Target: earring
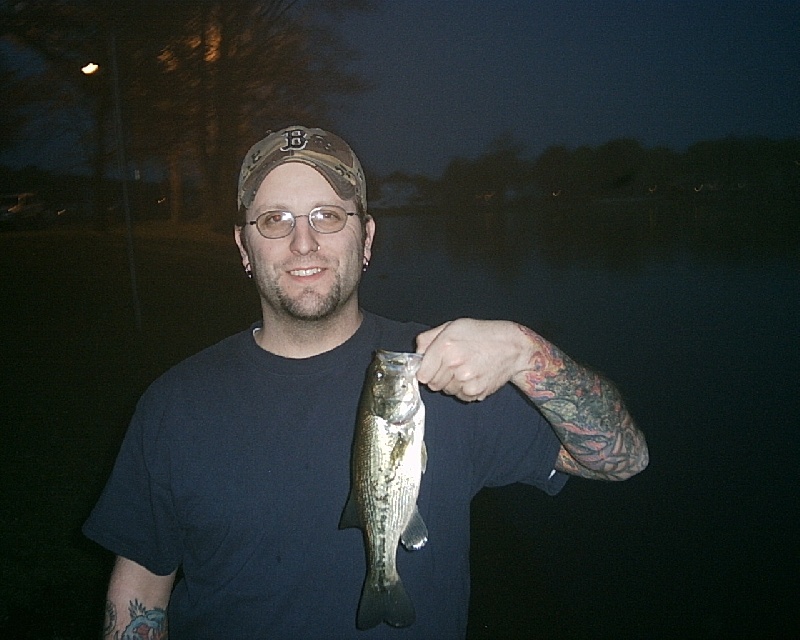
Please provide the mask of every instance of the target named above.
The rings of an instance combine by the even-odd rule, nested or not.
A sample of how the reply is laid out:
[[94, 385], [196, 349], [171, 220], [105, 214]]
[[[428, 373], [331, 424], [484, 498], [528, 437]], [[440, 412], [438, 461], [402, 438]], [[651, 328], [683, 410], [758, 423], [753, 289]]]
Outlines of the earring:
[[365, 258], [363, 264], [362, 272], [363, 271], [364, 273], [367, 269], [369, 265], [369, 259]]
[[252, 279], [253, 278], [253, 274], [251, 269], [249, 265], [245, 267], [244, 266], [246, 277], [247, 275], [248, 279]]

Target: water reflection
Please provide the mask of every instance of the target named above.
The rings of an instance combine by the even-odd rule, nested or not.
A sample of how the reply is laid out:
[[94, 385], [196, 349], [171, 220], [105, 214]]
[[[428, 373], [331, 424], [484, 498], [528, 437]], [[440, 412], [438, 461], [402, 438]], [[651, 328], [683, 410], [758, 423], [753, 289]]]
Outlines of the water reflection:
[[[747, 261], [778, 255], [796, 255], [800, 244], [800, 218], [796, 215], [797, 203], [793, 201], [732, 199], [703, 200], [698, 198], [685, 201], [668, 199], [644, 198], [626, 201], [602, 200], [579, 202], [554, 199], [523, 207], [505, 208], [487, 206], [448, 211], [432, 211], [405, 216], [414, 220], [413, 238], [420, 246], [434, 241], [457, 264], [478, 262], [508, 277], [515, 277], [533, 251], [553, 265], [582, 265], [587, 267], [626, 271], [637, 271], [654, 258], [665, 259], [685, 250], [706, 260]], [[384, 220], [378, 211], [377, 218], [381, 225]]]

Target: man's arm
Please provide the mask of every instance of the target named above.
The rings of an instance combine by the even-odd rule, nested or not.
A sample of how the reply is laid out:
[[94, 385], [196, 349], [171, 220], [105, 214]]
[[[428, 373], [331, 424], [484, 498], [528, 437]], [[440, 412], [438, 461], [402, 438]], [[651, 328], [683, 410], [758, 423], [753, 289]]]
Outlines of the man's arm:
[[175, 577], [175, 572], [167, 576], [160, 576], [152, 573], [137, 563], [122, 557], [117, 557], [108, 588], [103, 638], [117, 640], [126, 637], [145, 637], [160, 640], [165, 640], [168, 636], [166, 611]]
[[512, 382], [526, 394], [547, 419], [562, 444], [556, 464], [558, 470], [587, 478], [613, 480], [624, 480], [643, 470], [648, 465], [649, 455], [644, 436], [634, 423], [616, 387], [604, 378], [577, 363], [533, 331], [514, 322], [459, 319], [418, 335], [417, 348], [425, 357], [417, 375], [419, 380], [435, 391], [440, 390], [466, 401], [482, 400], [508, 382]]

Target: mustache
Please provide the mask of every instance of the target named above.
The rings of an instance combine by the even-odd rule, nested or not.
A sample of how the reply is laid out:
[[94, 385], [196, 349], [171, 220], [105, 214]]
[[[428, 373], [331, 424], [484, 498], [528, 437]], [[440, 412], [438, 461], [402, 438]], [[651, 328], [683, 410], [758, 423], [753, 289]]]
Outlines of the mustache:
[[317, 267], [322, 268], [329, 268], [335, 264], [333, 262], [325, 258], [316, 255], [312, 256], [304, 256], [287, 260], [279, 264], [279, 269], [287, 271], [298, 269], [304, 269]]

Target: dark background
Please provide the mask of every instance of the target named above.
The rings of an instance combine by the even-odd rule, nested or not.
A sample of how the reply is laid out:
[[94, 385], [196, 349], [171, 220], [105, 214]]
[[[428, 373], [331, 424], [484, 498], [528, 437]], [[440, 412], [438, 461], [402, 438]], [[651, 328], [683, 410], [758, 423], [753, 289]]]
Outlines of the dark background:
[[[368, 171], [371, 203], [396, 170], [422, 195], [427, 213], [392, 218], [381, 211], [375, 257], [362, 287], [365, 306], [386, 315], [435, 323], [461, 315], [510, 318], [527, 324], [617, 382], [651, 443], [651, 468], [627, 482], [611, 484], [572, 480], [555, 500], [518, 486], [483, 492], [475, 502], [471, 638], [763, 638], [799, 636], [796, 430], [800, 417], [797, 389], [800, 316], [798, 258], [800, 3], [775, 1], [479, 2], [440, 3], [418, 0], [290, 3], [301, 14], [308, 8], [330, 31], [310, 32], [275, 58], [230, 58], [240, 83], [207, 85], [184, 101], [175, 89], [196, 85], [154, 73], [142, 77], [151, 95], [135, 100], [133, 52], [172, 17], [171, 3], [2, 2], [3, 123], [0, 133], [0, 186], [4, 193], [35, 190], [67, 224], [0, 232], [0, 604], [0, 631], [13, 638], [97, 638], [111, 557], [81, 537], [79, 528], [106, 480], [135, 403], [148, 383], [178, 360], [245, 326], [259, 314], [229, 232], [238, 159], [258, 135], [287, 121], [323, 123], [352, 143]], [[218, 187], [199, 196], [196, 171], [206, 146], [196, 146], [173, 185], [166, 182], [166, 154], [219, 124], [229, 145], [206, 174]], [[132, 292], [117, 160], [116, 152], [128, 152], [127, 176], [135, 236], [136, 298]], [[109, 37], [116, 32], [125, 147], [112, 127]], [[219, 106], [258, 108], [239, 121], [226, 112], [192, 124], [192, 106], [219, 96]], [[248, 81], [295, 90], [292, 99], [248, 95]], [[78, 72], [91, 55], [105, 71], [91, 80]], [[239, 10], [270, 2], [183, 3]], [[108, 7], [123, 17], [118, 24], [99, 22]], [[317, 13], [316, 9], [346, 4], [357, 9]], [[359, 91], [331, 71], [352, 73]], [[323, 45], [324, 56], [306, 55], [308, 45]], [[69, 22], [70, 6], [91, 8]], [[233, 34], [252, 24], [242, 12]]]

